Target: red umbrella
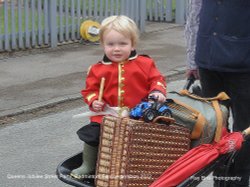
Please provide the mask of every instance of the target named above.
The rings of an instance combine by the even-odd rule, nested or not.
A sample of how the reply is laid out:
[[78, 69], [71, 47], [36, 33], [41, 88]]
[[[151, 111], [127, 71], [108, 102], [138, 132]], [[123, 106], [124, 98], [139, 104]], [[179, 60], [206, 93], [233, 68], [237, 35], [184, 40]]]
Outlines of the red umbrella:
[[[209, 164], [222, 154], [228, 153], [241, 148], [242, 143], [244, 139], [243, 134], [239, 132], [235, 132], [231, 133], [225, 133], [225, 134], [218, 143], [208, 144], [203, 144], [190, 150], [176, 161], [169, 167], [164, 172], [157, 180], [152, 183], [149, 187], [171, 187], [176, 186], [189, 177]], [[243, 132], [246, 134], [250, 134], [250, 127]]]

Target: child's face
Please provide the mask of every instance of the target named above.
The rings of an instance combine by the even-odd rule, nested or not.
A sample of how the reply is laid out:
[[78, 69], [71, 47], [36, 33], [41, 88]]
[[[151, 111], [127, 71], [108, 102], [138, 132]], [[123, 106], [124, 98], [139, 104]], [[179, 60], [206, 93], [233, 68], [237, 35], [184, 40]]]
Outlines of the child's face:
[[109, 59], [113, 62], [119, 62], [126, 61], [129, 57], [132, 50], [134, 50], [131, 39], [114, 30], [110, 30], [110, 31], [105, 32], [103, 38], [103, 46], [104, 52]]

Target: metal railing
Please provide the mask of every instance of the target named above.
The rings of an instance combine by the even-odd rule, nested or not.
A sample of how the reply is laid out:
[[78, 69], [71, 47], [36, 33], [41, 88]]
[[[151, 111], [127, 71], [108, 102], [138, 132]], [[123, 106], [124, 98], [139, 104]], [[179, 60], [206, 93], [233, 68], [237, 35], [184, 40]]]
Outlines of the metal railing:
[[137, 24], [142, 32], [144, 31], [146, 21], [177, 22], [175, 23], [184, 24], [185, 20], [185, 0], [0, 0], [0, 52], [5, 51], [12, 51], [31, 48], [37, 48], [45, 46], [54, 47], [61, 43], [73, 42], [81, 40], [80, 31], [80, 25], [85, 20], [91, 19], [100, 22], [106, 17], [111, 15], [118, 14], [126, 15], [133, 19]]

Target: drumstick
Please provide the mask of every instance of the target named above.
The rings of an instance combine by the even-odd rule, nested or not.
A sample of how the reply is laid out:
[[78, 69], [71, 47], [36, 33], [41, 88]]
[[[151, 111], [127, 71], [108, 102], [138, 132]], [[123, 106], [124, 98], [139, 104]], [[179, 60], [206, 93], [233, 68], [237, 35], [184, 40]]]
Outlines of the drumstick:
[[101, 101], [102, 99], [104, 87], [105, 79], [106, 78], [102, 77], [101, 80], [99, 91], [98, 101]]

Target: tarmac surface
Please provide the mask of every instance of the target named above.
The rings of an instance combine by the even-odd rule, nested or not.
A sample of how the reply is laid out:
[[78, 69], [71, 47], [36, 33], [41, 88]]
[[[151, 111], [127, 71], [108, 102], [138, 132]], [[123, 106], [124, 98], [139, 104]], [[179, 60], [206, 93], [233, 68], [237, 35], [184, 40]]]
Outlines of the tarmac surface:
[[[101, 59], [103, 55], [100, 45], [76, 42], [71, 44], [61, 45], [54, 49], [49, 48], [41, 49], [30, 49], [26, 51], [20, 51], [9, 53], [0, 53], [0, 120], [4, 118], [13, 116], [24, 113], [30, 112], [37, 109], [81, 98], [80, 91], [84, 86], [86, 74], [88, 67]], [[157, 66], [163, 75], [167, 77], [167, 82], [173, 76], [185, 73], [185, 42], [183, 26], [169, 23], [169, 24], [158, 22], [149, 22], [146, 26], [145, 32], [141, 34], [140, 41], [136, 51], [140, 54], [146, 54], [151, 56], [156, 62]]]

